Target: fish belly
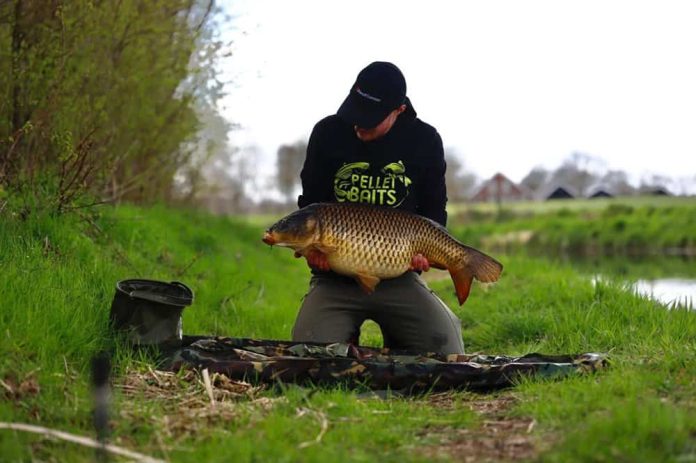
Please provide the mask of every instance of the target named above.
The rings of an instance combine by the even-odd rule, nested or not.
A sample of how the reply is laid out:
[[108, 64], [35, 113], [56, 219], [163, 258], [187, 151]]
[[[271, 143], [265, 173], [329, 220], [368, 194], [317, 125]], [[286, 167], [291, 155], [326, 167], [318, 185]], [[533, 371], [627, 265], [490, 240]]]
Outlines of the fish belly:
[[331, 267], [335, 272], [350, 276], [354, 276], [359, 274], [375, 276], [381, 279], [395, 278], [403, 274], [409, 269], [411, 260], [410, 244], [405, 240], [400, 240], [396, 242], [385, 242], [376, 238], [371, 244], [348, 239], [343, 241], [339, 240], [335, 245], [335, 251], [328, 255], [328, 260]]

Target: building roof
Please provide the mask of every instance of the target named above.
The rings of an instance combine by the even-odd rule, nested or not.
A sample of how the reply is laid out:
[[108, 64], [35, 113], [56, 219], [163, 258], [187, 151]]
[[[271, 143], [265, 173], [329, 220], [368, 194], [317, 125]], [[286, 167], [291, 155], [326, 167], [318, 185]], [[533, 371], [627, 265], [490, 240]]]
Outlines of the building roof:
[[531, 194], [527, 188], [512, 181], [502, 173], [498, 172], [489, 179], [484, 181], [478, 188], [471, 198], [474, 201], [484, 201], [497, 198], [504, 199], [522, 199], [531, 198]]

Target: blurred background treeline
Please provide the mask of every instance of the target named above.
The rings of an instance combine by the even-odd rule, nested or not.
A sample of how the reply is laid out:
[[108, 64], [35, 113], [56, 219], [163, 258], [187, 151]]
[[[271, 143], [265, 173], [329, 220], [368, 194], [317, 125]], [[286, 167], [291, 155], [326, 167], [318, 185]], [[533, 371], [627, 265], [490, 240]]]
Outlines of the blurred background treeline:
[[[221, 82], [220, 62], [232, 53], [220, 34], [232, 20], [211, 0], [73, 0], [15, 0], [0, 2], [0, 207], [26, 211], [36, 208], [59, 212], [101, 203], [158, 203], [197, 205], [217, 214], [280, 213], [293, 208], [300, 189], [299, 178], [308, 140], [290, 140], [277, 148], [275, 170], [260, 171], [258, 146], [233, 146], [229, 136], [236, 123], [218, 112], [225, 88], [234, 82]], [[554, 170], [530, 165], [530, 172], [517, 183], [507, 178], [503, 162], [499, 173], [490, 178], [481, 178], [465, 164], [465, 158], [453, 148], [446, 148], [449, 203], [482, 202], [509, 203], [563, 197], [580, 198], [650, 194], [684, 195], [692, 192], [694, 178], [671, 179], [660, 175], [646, 175], [636, 183], [625, 171], [608, 169], [602, 159], [583, 152], [568, 153], [566, 160]]]

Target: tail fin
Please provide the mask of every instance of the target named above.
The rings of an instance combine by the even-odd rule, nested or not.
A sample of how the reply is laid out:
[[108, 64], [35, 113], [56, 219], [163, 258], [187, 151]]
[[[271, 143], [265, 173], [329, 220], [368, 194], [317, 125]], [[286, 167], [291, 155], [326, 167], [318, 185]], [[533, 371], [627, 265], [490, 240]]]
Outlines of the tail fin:
[[464, 260], [467, 264], [468, 271], [479, 281], [485, 283], [494, 282], [498, 280], [503, 269], [503, 267], [501, 263], [489, 256], [471, 247], [465, 246], [466, 257]]
[[461, 260], [467, 263], [463, 267], [449, 269], [455, 288], [460, 306], [466, 301], [470, 292], [473, 279], [475, 278], [479, 281], [487, 283], [497, 281], [502, 271], [503, 267], [498, 261], [483, 253], [471, 247], [465, 246], [465, 258]]

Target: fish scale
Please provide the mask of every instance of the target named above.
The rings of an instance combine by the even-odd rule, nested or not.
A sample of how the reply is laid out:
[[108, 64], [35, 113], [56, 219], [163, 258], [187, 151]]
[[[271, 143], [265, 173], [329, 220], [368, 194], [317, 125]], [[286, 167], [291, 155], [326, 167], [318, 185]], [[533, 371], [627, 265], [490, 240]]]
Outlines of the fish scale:
[[476, 279], [483, 282], [492, 282], [498, 280], [503, 266], [491, 257], [458, 241], [441, 225], [427, 218], [401, 210], [351, 203], [316, 203], [299, 210], [283, 218], [266, 231], [263, 241], [271, 245], [275, 244], [292, 248], [301, 256], [318, 251], [326, 254], [330, 268], [335, 272], [354, 277], [366, 292], [372, 292], [380, 280], [397, 277], [409, 270], [414, 257], [419, 254], [426, 258], [433, 267], [448, 270], [452, 277], [460, 304], [468, 297], [472, 280]]
[[409, 267], [413, 251], [407, 240], [399, 236], [395, 226], [398, 222], [389, 219], [391, 214], [375, 214], [373, 208], [360, 208], [365, 212], [364, 216], [353, 214], [354, 208], [345, 208], [325, 207], [318, 210], [318, 216], [321, 226], [321, 240], [328, 245], [336, 248], [336, 252], [329, 257], [329, 262], [339, 270], [356, 267], [365, 273], [370, 273], [383, 278], [395, 277], [404, 273]]

